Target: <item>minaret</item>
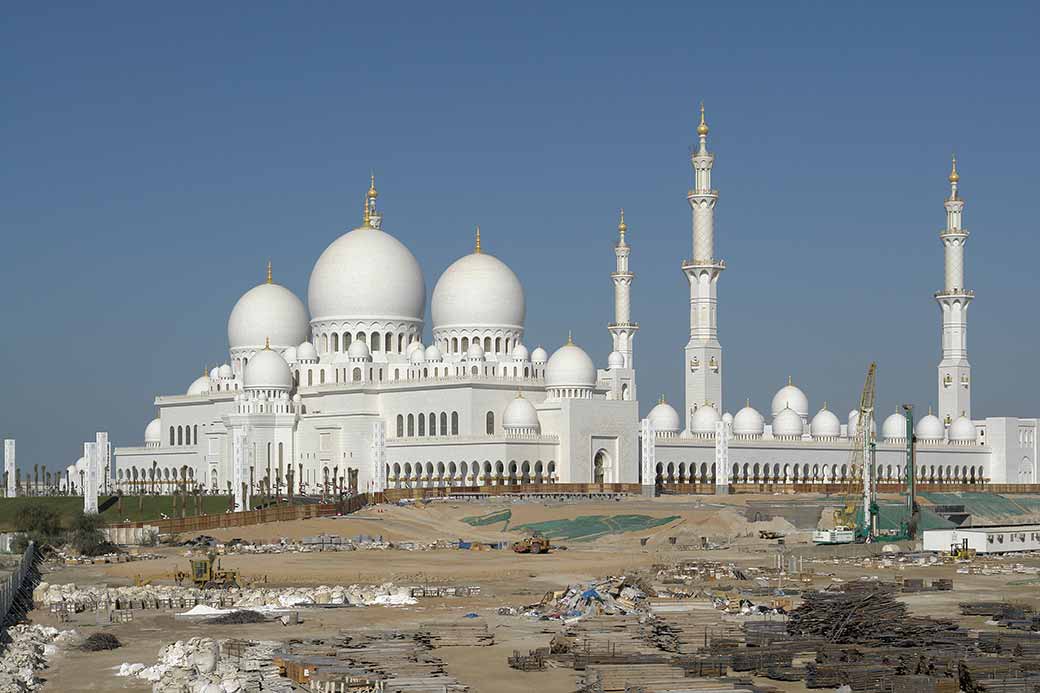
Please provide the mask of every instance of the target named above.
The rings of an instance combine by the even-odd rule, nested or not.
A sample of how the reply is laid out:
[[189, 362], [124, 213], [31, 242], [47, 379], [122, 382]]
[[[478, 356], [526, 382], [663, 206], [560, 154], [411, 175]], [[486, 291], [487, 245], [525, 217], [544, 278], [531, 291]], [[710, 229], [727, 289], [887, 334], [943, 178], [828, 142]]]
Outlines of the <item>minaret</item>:
[[946, 227], [939, 235], [944, 247], [945, 273], [945, 285], [943, 290], [935, 293], [935, 298], [940, 307], [942, 316], [942, 359], [938, 367], [939, 417], [948, 425], [961, 414], [971, 418], [970, 395], [971, 377], [967, 349], [967, 309], [974, 296], [974, 292], [964, 288], [964, 249], [969, 233], [962, 226], [962, 214], [964, 203], [958, 192], [959, 177], [954, 156], [951, 171], [948, 179], [951, 187], [949, 198], [945, 201]]
[[627, 226], [622, 208], [618, 226], [619, 240], [615, 245], [616, 271], [611, 274], [614, 286], [614, 322], [608, 326], [613, 342], [613, 350], [623, 354], [626, 369], [634, 369], [633, 346], [635, 335], [639, 328], [638, 324], [631, 321], [630, 293], [634, 275], [629, 268], [630, 248], [626, 241]]
[[702, 103], [698, 128], [699, 145], [690, 156], [695, 178], [694, 187], [687, 195], [692, 212], [693, 257], [682, 264], [683, 271], [690, 283], [690, 338], [685, 350], [686, 408], [685, 419], [688, 430], [691, 416], [696, 407], [706, 404], [714, 405], [719, 412], [723, 412], [722, 391], [722, 349], [717, 337], [717, 281], [726, 264], [714, 255], [714, 209], [718, 199], [718, 192], [711, 187], [711, 174], [715, 156], [708, 152], [706, 142], [709, 129], [706, 122]]

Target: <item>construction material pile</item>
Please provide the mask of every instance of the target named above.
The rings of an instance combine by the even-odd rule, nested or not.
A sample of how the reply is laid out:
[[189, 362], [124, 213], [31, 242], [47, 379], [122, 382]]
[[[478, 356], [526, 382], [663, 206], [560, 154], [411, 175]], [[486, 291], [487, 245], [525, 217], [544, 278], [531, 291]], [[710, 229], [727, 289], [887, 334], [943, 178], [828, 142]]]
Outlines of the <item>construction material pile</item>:
[[572, 621], [597, 615], [637, 615], [647, 612], [647, 594], [642, 587], [635, 584], [633, 579], [626, 576], [620, 576], [587, 583], [580, 583], [572, 585], [562, 592], [549, 592], [540, 603], [527, 608], [528, 614], [548, 619], [561, 619], [565, 621]]
[[238, 692], [269, 691], [273, 693], [292, 693], [292, 683], [280, 675], [278, 666], [273, 662], [274, 650], [281, 645], [277, 642], [234, 640], [215, 640], [208, 638], [194, 638], [165, 646], [160, 650], [157, 663], [151, 666], [140, 664], [122, 664], [117, 675], [151, 681], [153, 693], [181, 693], [185, 691], [199, 691], [204, 693], [233, 691]]
[[118, 649], [122, 644], [114, 634], [103, 632], [96, 632], [87, 637], [79, 646], [80, 650], [88, 652], [94, 652]]
[[810, 638], [819, 638], [827, 642], [858, 645], [866, 647], [915, 647], [935, 645], [954, 645], [964, 643], [969, 634], [950, 621], [911, 617], [905, 604], [897, 601], [890, 590], [871, 588], [855, 588], [845, 591], [812, 591], [803, 595], [804, 603], [792, 612], [788, 624], [788, 632], [792, 635]]
[[0, 691], [19, 693], [36, 690], [41, 683], [35, 673], [47, 667], [46, 658], [79, 637], [74, 631], [60, 631], [56, 628], [38, 625], [16, 625], [7, 630], [9, 642], [1, 646], [0, 653]]

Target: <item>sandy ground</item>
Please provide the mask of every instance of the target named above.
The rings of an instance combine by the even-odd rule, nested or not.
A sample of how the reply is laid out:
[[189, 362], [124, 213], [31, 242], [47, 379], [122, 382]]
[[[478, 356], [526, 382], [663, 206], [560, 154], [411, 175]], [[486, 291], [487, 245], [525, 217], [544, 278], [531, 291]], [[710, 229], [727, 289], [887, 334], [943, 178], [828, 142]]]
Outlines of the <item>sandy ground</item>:
[[[478, 693], [574, 691], [575, 673], [568, 669], [524, 673], [509, 669], [505, 660], [512, 652], [547, 645], [558, 625], [519, 617], [497, 616], [498, 606], [536, 603], [545, 592], [571, 583], [691, 558], [725, 561], [751, 566], [772, 566], [778, 548], [775, 541], [758, 540], [759, 529], [785, 530], [792, 553], [808, 538], [781, 519], [749, 524], [740, 514], [743, 497], [725, 503], [682, 497], [609, 502], [548, 504], [492, 502], [482, 503], [436, 503], [421, 507], [376, 507], [349, 518], [301, 521], [210, 532], [216, 537], [271, 541], [280, 537], [295, 538], [324, 532], [346, 536], [359, 534], [380, 535], [395, 541], [431, 541], [436, 539], [513, 540], [522, 534], [502, 531], [501, 525], [473, 528], [460, 519], [509, 507], [514, 515], [510, 525], [589, 515], [642, 514], [660, 517], [679, 515], [679, 519], [648, 531], [610, 536], [588, 542], [561, 542], [567, 549], [540, 556], [521, 556], [508, 551], [434, 551], [374, 550], [299, 554], [231, 555], [222, 558], [224, 566], [238, 568], [247, 576], [266, 576], [271, 584], [300, 585], [396, 582], [403, 583], [480, 584], [482, 595], [472, 599], [421, 600], [417, 606], [303, 610], [304, 622], [297, 626], [247, 625], [214, 626], [176, 621], [167, 613], [137, 611], [133, 623], [108, 626], [126, 645], [109, 653], [65, 652], [53, 660], [42, 691], [149, 691], [145, 683], [115, 677], [112, 670], [122, 662], [153, 663], [162, 644], [195, 636], [281, 639], [329, 636], [339, 630], [410, 628], [426, 621], [456, 619], [475, 611], [495, 632], [495, 645], [488, 647], [443, 648], [436, 651], [457, 678]], [[953, 577], [955, 591], [902, 596], [916, 614], [955, 617], [958, 602], [1013, 598], [1040, 606], [1038, 585], [1008, 585], [1026, 576], [960, 575], [953, 565], [882, 570], [861, 568], [850, 563], [804, 563], [817, 573], [816, 585], [873, 574], [889, 580], [899, 577]], [[63, 567], [43, 575], [47, 582], [128, 584], [137, 575], [158, 580], [185, 566], [186, 548], [161, 548], [164, 559], [103, 566]], [[730, 537], [730, 547], [711, 551], [680, 550], [667, 541], [675, 535], [677, 545], [694, 544], [699, 537]], [[93, 614], [79, 614], [71, 625], [85, 635], [95, 630]], [[30, 614], [36, 622], [54, 624], [50, 614], [39, 610]], [[763, 682], [785, 690], [804, 690], [801, 684]], [[984, 627], [982, 617], [964, 620], [967, 626]], [[804, 547], [803, 552], [820, 554], [820, 550]]]

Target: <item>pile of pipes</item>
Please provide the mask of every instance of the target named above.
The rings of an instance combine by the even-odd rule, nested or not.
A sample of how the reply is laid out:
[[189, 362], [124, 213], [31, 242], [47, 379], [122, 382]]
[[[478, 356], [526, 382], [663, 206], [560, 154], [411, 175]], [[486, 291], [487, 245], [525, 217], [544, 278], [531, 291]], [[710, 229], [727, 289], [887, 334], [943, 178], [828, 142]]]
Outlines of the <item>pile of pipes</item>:
[[281, 644], [276, 642], [233, 640], [215, 640], [207, 638], [194, 638], [169, 644], [160, 649], [157, 663], [151, 666], [123, 663], [116, 675], [141, 679], [151, 682], [154, 693], [181, 693], [188, 690], [203, 693], [223, 693], [229, 691], [248, 693], [261, 691], [277, 693], [292, 693], [292, 683], [280, 675], [279, 668], [273, 661], [274, 651]]
[[641, 587], [634, 585], [628, 577], [620, 576], [587, 583], [580, 583], [572, 585], [562, 592], [551, 592], [538, 604], [526, 608], [527, 613], [541, 618], [554, 619], [561, 619], [568, 622], [597, 615], [623, 615], [642, 614], [647, 611], [647, 594]]
[[812, 591], [803, 595], [804, 603], [791, 613], [787, 632], [796, 636], [820, 638], [828, 642], [852, 644], [868, 647], [907, 647], [935, 645], [955, 645], [965, 643], [968, 633], [950, 621], [910, 617], [906, 605], [896, 600], [891, 590], [863, 586], [867, 583], [849, 583], [844, 591]]
[[15, 625], [7, 631], [9, 640], [0, 651], [0, 691], [16, 693], [35, 690], [41, 683], [35, 673], [47, 667], [46, 659], [59, 649], [78, 637], [75, 631], [60, 631], [56, 628], [39, 625]]

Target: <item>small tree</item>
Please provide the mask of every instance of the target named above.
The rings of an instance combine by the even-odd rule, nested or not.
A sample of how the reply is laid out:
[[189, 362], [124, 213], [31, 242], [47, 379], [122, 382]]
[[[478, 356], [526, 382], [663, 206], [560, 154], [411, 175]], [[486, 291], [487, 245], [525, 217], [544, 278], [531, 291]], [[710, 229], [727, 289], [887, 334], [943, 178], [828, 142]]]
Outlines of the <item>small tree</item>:
[[71, 519], [67, 535], [67, 540], [70, 545], [82, 554], [90, 556], [107, 552], [111, 547], [102, 531], [103, 521], [99, 514], [87, 514], [79, 512]]
[[43, 503], [34, 501], [26, 504], [16, 513], [14, 520], [15, 530], [21, 534], [15, 544], [16, 550], [23, 550], [29, 541], [34, 541], [40, 547], [62, 543], [63, 535], [63, 528], [60, 515], [51, 507]]

